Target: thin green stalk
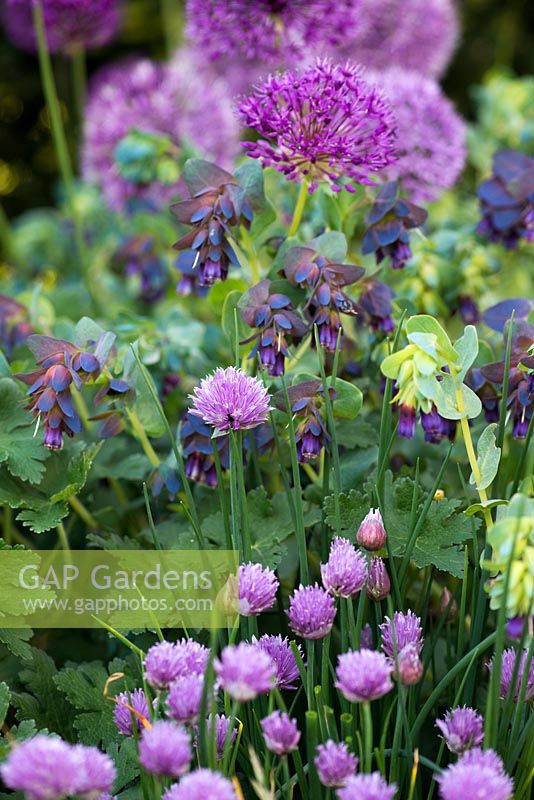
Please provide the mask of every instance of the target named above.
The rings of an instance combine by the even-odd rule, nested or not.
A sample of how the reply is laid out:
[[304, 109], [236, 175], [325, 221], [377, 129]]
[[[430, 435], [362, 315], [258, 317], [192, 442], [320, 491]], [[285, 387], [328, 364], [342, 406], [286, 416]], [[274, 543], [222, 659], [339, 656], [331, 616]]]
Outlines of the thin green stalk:
[[67, 534], [64, 525], [60, 522], [57, 526], [57, 530], [62, 547], [62, 549], [68, 553], [70, 553], [70, 546]]
[[242, 563], [244, 556], [243, 543], [240, 536], [239, 513], [239, 503], [238, 480], [237, 476], [238, 466], [236, 456], [235, 436], [234, 431], [230, 431], [230, 497], [231, 519], [231, 524], [233, 548], [239, 552], [239, 558]]
[[162, 549], [154, 522], [149, 498], [147, 485], [146, 482], [143, 482], [143, 492], [148, 523], [150, 528], [153, 542], [156, 550], [162, 550]]
[[233, 549], [232, 538], [227, 501], [227, 495], [224, 488], [223, 479], [223, 475], [219, 451], [217, 445], [217, 440], [212, 438], [211, 441], [213, 455], [217, 479], [217, 488], [220, 506], [225, 532], [226, 545], [229, 550]]
[[329, 703], [329, 680], [330, 658], [331, 631], [323, 639], [321, 645], [322, 645], [321, 656], [321, 684], [324, 694], [324, 701], [327, 706]]
[[86, 97], [86, 86], [87, 82], [86, 69], [86, 55], [83, 46], [78, 46], [76, 50], [71, 57], [72, 76], [73, 90], [75, 102], [77, 123], [80, 131], [83, 125]]
[[318, 743], [318, 724], [317, 713], [313, 711], [307, 711], [305, 715], [306, 725], [306, 739], [308, 759], [309, 795], [312, 800], [321, 800], [321, 788], [314, 761]]
[[238, 431], [234, 441], [234, 445], [236, 449], [236, 464], [237, 472], [238, 494], [240, 501], [241, 515], [243, 550], [245, 560], [250, 561], [252, 554], [252, 548], [248, 509], [247, 497], [244, 479], [243, 446], [242, 431]]
[[373, 740], [373, 727], [371, 707], [369, 701], [365, 701], [362, 705], [364, 725], [364, 740], [365, 744], [364, 749], [364, 771], [371, 774], [372, 768]]
[[295, 235], [300, 225], [305, 207], [308, 194], [308, 188], [307, 183], [303, 180], [300, 185], [297, 200], [288, 234], [289, 238]]
[[315, 696], [314, 692], [315, 678], [315, 641], [311, 639], [306, 640], [307, 660], [307, 684], [308, 706], [308, 710], [315, 710]]
[[293, 492], [295, 515], [296, 535], [299, 557], [300, 576], [302, 584], [309, 584], [309, 572], [307, 554], [307, 546], [303, 515], [302, 498], [302, 491], [295, 439], [294, 423], [291, 411], [291, 406], [285, 381], [282, 378], [282, 383], [287, 414], [289, 435], [289, 447], [291, 460], [293, 480]]
[[68, 499], [69, 504], [75, 512], [86, 525], [94, 530], [99, 529], [99, 524], [95, 518], [75, 495], [71, 495]]

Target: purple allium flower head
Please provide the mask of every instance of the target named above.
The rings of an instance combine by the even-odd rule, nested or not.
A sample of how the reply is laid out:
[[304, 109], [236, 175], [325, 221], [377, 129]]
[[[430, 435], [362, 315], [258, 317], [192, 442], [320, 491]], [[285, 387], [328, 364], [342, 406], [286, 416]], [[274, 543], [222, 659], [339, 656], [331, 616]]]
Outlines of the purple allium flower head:
[[331, 787], [340, 787], [344, 786], [346, 782], [356, 771], [358, 764], [358, 758], [349, 751], [346, 743], [337, 743], [330, 739], [323, 744], [320, 744], [317, 749], [317, 753], [314, 760], [319, 779], [324, 786]]
[[[191, 49], [180, 49], [169, 64], [163, 66], [147, 59], [129, 59], [104, 68], [93, 80], [86, 108], [82, 168], [83, 179], [99, 185], [109, 206], [115, 210], [123, 210], [137, 203], [160, 209], [177, 195], [175, 180], [164, 180], [162, 175], [153, 175], [148, 182], [130, 180], [125, 177], [116, 158], [119, 145], [135, 132], [169, 141], [173, 160], [186, 142], [193, 142], [203, 156], [214, 158], [223, 165], [230, 165], [237, 150], [238, 129], [229, 103], [226, 85], [206, 68], [201, 56]], [[210, 109], [211, 125], [203, 124], [206, 107]]]
[[421, 623], [421, 619], [409, 609], [406, 614], [402, 612], [394, 612], [393, 625], [388, 616], [385, 622], [380, 625], [382, 640], [382, 648], [384, 652], [388, 657], [393, 659], [395, 656], [395, 651], [398, 653], [409, 644], [415, 645], [418, 654], [420, 653], [423, 646], [423, 641]]
[[[119, 0], [42, 0], [43, 18], [49, 52], [61, 52], [66, 55], [72, 55], [80, 49], [92, 49], [108, 43], [115, 37], [120, 26]], [[32, 0], [4, 0], [2, 20], [9, 38], [19, 47], [31, 52], [37, 52], [37, 46], [33, 22], [32, 8], [33, 4]]]
[[190, 773], [183, 778], [179, 783], [172, 786], [167, 790], [163, 796], [162, 800], [237, 800], [237, 796], [231, 781], [218, 772], [203, 768]]
[[458, 755], [467, 750], [482, 744], [484, 737], [484, 719], [474, 708], [464, 706], [454, 708], [446, 712], [445, 717], [436, 721], [436, 725], [441, 732], [444, 740], [449, 750]]
[[289, 624], [292, 630], [304, 639], [320, 639], [325, 637], [331, 630], [336, 614], [334, 599], [318, 584], [307, 586], [301, 585], [290, 595], [288, 612]]
[[483, 797], [487, 800], [508, 800], [512, 797], [513, 789], [513, 780], [505, 773], [503, 763], [499, 756], [492, 750], [473, 749], [466, 751], [456, 763], [452, 764], [437, 777], [440, 789], [441, 800], [456, 800], [460, 797]]
[[[224, 754], [224, 749], [226, 745], [227, 736], [230, 723], [230, 719], [223, 714], [215, 714], [215, 721], [216, 753], [218, 759], [222, 758]], [[209, 742], [212, 732], [213, 716], [210, 714], [207, 718], [207, 737]], [[230, 744], [235, 741], [237, 734], [237, 728], [234, 724], [234, 726], [228, 740]], [[199, 744], [195, 739], [195, 747]]]
[[[360, 0], [356, 26], [349, 31], [348, 43], [343, 45], [339, 56], [352, 58], [366, 67], [381, 70], [396, 66], [434, 77], [442, 75], [453, 53], [458, 39], [459, 27], [458, 12], [454, 0], [382, 0], [378, 3], [374, 0]], [[418, 33], [414, 45], [414, 32]]]
[[373, 556], [369, 564], [368, 579], [366, 589], [366, 593], [369, 598], [377, 602], [385, 598], [389, 594], [391, 587], [390, 579], [383, 559], [377, 556]]
[[[130, 692], [127, 691], [119, 693], [115, 698], [114, 715], [114, 721], [119, 731], [122, 735], [129, 736], [133, 736], [133, 723], [139, 732], [143, 729], [143, 724], [137, 714], [150, 721], [150, 713], [146, 697], [143, 689], [138, 688]], [[133, 715], [131, 709], [138, 713]]]
[[334, 47], [347, 39], [347, 31], [356, 25], [356, 12], [360, 2], [355, 0], [256, 0], [252, 3], [247, 0], [187, 0], [187, 35], [213, 60], [226, 60], [227, 56], [240, 63], [241, 69], [247, 72], [249, 62], [259, 61], [263, 64], [276, 67], [284, 63], [301, 61], [311, 51], [316, 52], [328, 47]]
[[255, 698], [260, 694], [267, 693], [273, 688], [275, 681], [276, 668], [270, 656], [253, 644], [242, 642], [238, 645], [229, 645], [222, 650], [220, 658], [214, 660], [214, 667], [221, 686], [231, 697], [239, 702], [246, 702]]
[[337, 537], [332, 540], [328, 561], [321, 565], [321, 575], [323, 584], [326, 590], [336, 596], [347, 598], [359, 593], [365, 584], [368, 570], [366, 558], [345, 538]]
[[383, 519], [380, 510], [371, 508], [360, 525], [356, 535], [356, 540], [359, 545], [370, 551], [374, 551], [379, 550], [385, 546], [387, 538], [387, 534], [384, 525]]
[[376, 699], [388, 693], [394, 687], [391, 679], [392, 665], [381, 652], [362, 649], [358, 651], [349, 651], [339, 656], [336, 672], [336, 680], [335, 685], [349, 702], [363, 702]]
[[248, 563], [240, 565], [238, 573], [239, 605], [239, 613], [243, 616], [255, 616], [271, 608], [274, 604], [279, 583], [273, 570], [267, 567], [263, 568], [261, 564]]
[[180, 430], [183, 453], [185, 457], [185, 473], [189, 479], [203, 484], [211, 488], [217, 488], [217, 478], [215, 462], [213, 454], [213, 443], [217, 447], [221, 464], [224, 469], [229, 469], [229, 436], [222, 436], [212, 440], [212, 429], [203, 421], [188, 411]]
[[401, 649], [398, 654], [394, 672], [395, 677], [404, 685], [415, 685], [421, 680], [424, 670], [424, 666], [419, 656], [419, 649], [417, 644], [410, 643]]
[[357, 67], [348, 62], [343, 66], [327, 60], [318, 60], [315, 65], [298, 72], [288, 72], [272, 75], [248, 97], [240, 101], [239, 114], [243, 124], [256, 130], [260, 137], [258, 141], [243, 143], [248, 156], [261, 160], [263, 166], [272, 166], [292, 180], [309, 182], [312, 192], [320, 181], [326, 181], [337, 191], [344, 185], [352, 190], [351, 180], [357, 183], [370, 183], [369, 174], [384, 168], [394, 160], [395, 124], [389, 105], [378, 89], [368, 86]]
[[479, 185], [477, 192], [481, 204], [482, 218], [477, 228], [478, 234], [493, 242], [500, 242], [508, 249], [515, 249], [521, 237], [530, 243], [534, 242], [534, 159], [519, 151], [501, 150], [494, 154], [492, 175]]
[[[506, 699], [511, 691], [513, 693], [513, 697], [516, 702], [518, 701], [528, 656], [528, 652], [525, 648], [520, 655], [514, 648], [507, 648], [502, 652], [500, 691], [500, 695], [502, 699]], [[528, 675], [526, 682], [525, 701], [528, 702], [534, 698], [534, 657], [530, 662]], [[520, 659], [515, 683], [512, 687], [516, 662], [518, 658]], [[487, 665], [491, 671], [493, 667], [493, 658]]]
[[190, 413], [202, 418], [204, 422], [219, 431], [226, 432], [236, 430], [254, 428], [267, 420], [271, 408], [269, 404], [270, 396], [262, 382], [258, 379], [247, 375], [241, 370], [231, 367], [225, 369], [219, 368], [211, 375], [203, 379], [190, 396], [193, 402]]
[[285, 369], [285, 360], [288, 355], [288, 343], [299, 342], [307, 332], [308, 326], [293, 310], [291, 300], [287, 295], [276, 292], [270, 293], [271, 282], [267, 279], [261, 281], [246, 292], [239, 301], [238, 307], [242, 317], [249, 327], [259, 329], [257, 333], [246, 339], [243, 344], [256, 339], [256, 343], [249, 357], [253, 358], [257, 355], [261, 364], [270, 376], [283, 376]]
[[[399, 180], [404, 191], [414, 203], [429, 202], [437, 199], [443, 191], [454, 185], [464, 166], [466, 159], [466, 126], [451, 102], [443, 94], [437, 82], [413, 72], [395, 68], [369, 77], [390, 101], [397, 121], [397, 160], [385, 169], [384, 173], [391, 180]], [[417, 221], [423, 209], [418, 209]], [[422, 223], [418, 220], [413, 227]], [[427, 215], [423, 212], [423, 220]]]
[[[292, 690], [296, 689], [295, 683], [299, 678], [299, 672], [295, 656], [292, 650], [287, 637], [284, 638], [280, 635], [272, 635], [264, 634], [257, 640], [253, 638], [253, 643], [271, 658], [276, 668], [275, 679], [275, 684], [278, 689]], [[299, 644], [299, 653], [301, 649]]]
[[110, 792], [116, 777], [116, 770], [113, 762], [107, 754], [103, 753], [95, 747], [89, 747], [82, 745], [77, 745], [72, 748], [72, 752], [77, 761], [78, 767], [74, 793], [81, 800], [100, 800], [101, 796]]
[[297, 721], [291, 718], [285, 713], [279, 711], [275, 711], [260, 721], [267, 748], [272, 752], [278, 755], [284, 755], [297, 749], [301, 734], [297, 726]]
[[178, 725], [173, 722], [164, 720], [157, 720], [150, 729], [144, 731], [139, 743], [139, 759], [142, 766], [149, 772], [153, 774], [171, 777], [179, 777], [188, 771], [192, 755], [190, 738], [184, 727]]
[[167, 697], [167, 709], [169, 716], [179, 723], [192, 723], [196, 721], [200, 712], [201, 703], [204, 683], [204, 678], [202, 674], [194, 672], [180, 676], [171, 683]]
[[174, 644], [164, 641], [153, 645], [147, 652], [145, 659], [145, 670], [148, 683], [152, 686], [158, 689], [166, 689], [173, 680], [178, 676], [180, 668], [181, 662], [180, 656], [177, 649]]
[[370, 774], [360, 774], [350, 777], [347, 781], [344, 787], [337, 791], [338, 800], [392, 800], [396, 792], [397, 788], [395, 784], [387, 784], [379, 772], [374, 772]]
[[0, 770], [3, 782], [11, 789], [24, 792], [28, 800], [58, 800], [74, 793], [78, 771], [78, 761], [69, 745], [60, 739], [39, 734], [34, 737], [18, 744], [11, 750], [5, 762], [1, 765]]

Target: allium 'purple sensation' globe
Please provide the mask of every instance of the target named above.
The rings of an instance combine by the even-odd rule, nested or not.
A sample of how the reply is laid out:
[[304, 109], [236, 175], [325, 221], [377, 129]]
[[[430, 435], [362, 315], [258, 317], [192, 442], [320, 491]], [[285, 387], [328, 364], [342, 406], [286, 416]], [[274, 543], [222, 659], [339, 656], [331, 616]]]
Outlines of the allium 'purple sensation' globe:
[[312, 192], [320, 182], [327, 181], [338, 192], [343, 185], [352, 190], [351, 182], [370, 183], [369, 174], [382, 169], [394, 161], [395, 123], [389, 104], [378, 89], [367, 84], [358, 67], [348, 62], [343, 66], [327, 60], [318, 60], [315, 65], [298, 72], [287, 72], [270, 76], [239, 104], [239, 114], [243, 124], [256, 130], [260, 137], [257, 141], [243, 143], [248, 156], [260, 159], [264, 167], [273, 167], [291, 180], [308, 182]]
[[395, 652], [399, 653], [406, 645], [411, 644], [415, 645], [419, 654], [423, 646], [421, 619], [410, 610], [406, 614], [402, 612], [395, 612], [393, 626], [389, 617], [385, 617], [386, 621], [380, 625], [382, 640], [382, 648], [385, 654], [390, 658], [394, 658]]
[[326, 564], [321, 564], [321, 575], [323, 584], [326, 590], [336, 596], [347, 598], [360, 592], [366, 581], [368, 572], [367, 561], [363, 555], [345, 538], [337, 537], [332, 542], [328, 560]]
[[240, 565], [238, 573], [239, 613], [243, 616], [255, 616], [271, 608], [274, 604], [279, 583], [273, 570], [264, 567], [260, 564], [249, 563]]
[[350, 777], [344, 787], [337, 792], [338, 800], [393, 800], [397, 788], [395, 784], [387, 784], [378, 771], [370, 774], [360, 774]]
[[211, 375], [203, 379], [190, 396], [193, 402], [190, 413], [202, 418], [205, 423], [222, 432], [254, 428], [267, 420], [271, 408], [269, 404], [270, 396], [262, 382], [233, 367], [219, 368]]
[[206, 769], [198, 769], [184, 777], [179, 783], [172, 786], [167, 790], [163, 796], [162, 800], [237, 800], [237, 796], [231, 781], [219, 773]]
[[394, 687], [391, 680], [392, 666], [386, 657], [380, 652], [362, 649], [358, 651], [349, 651], [339, 656], [336, 672], [336, 680], [335, 685], [349, 702], [362, 702], [374, 700], [386, 694]]
[[139, 743], [139, 760], [142, 766], [149, 772], [153, 774], [171, 777], [179, 777], [188, 771], [192, 755], [190, 738], [184, 727], [169, 721], [159, 720], [154, 723], [150, 729], [144, 731]]
[[451, 765], [436, 778], [440, 787], [440, 797], [444, 800], [457, 800], [461, 797], [479, 798], [483, 796], [485, 800], [508, 800], [512, 797], [513, 787], [513, 781], [504, 771], [504, 765], [499, 756], [492, 750], [473, 749], [466, 752], [456, 763]]
[[449, 750], [456, 754], [461, 754], [466, 750], [476, 747], [482, 744], [484, 737], [484, 721], [482, 716], [474, 709], [470, 707], [464, 706], [462, 707], [456, 707], [446, 712], [445, 717], [436, 721], [436, 725], [441, 732], [444, 740]]
[[133, 735], [133, 721], [138, 731], [142, 731], [143, 725], [140, 718], [131, 712], [130, 707], [135, 710], [135, 712], [148, 720], [150, 719], [150, 713], [146, 697], [143, 689], [138, 688], [130, 692], [121, 692], [115, 697], [114, 716], [114, 721], [119, 731], [122, 735], [129, 736]]
[[196, 673], [190, 673], [179, 677], [170, 685], [167, 697], [167, 708], [169, 716], [179, 723], [192, 723], [196, 721], [200, 712], [204, 681], [203, 675]]
[[[259, 61], [265, 65], [277, 66], [302, 60], [309, 53], [337, 45], [347, 39], [348, 30], [356, 25], [360, 0], [251, 0], [187, 0], [187, 34], [213, 61], [231, 56], [232, 60]], [[242, 63], [240, 68], [246, 71], [248, 64]]]
[[344, 786], [346, 782], [356, 771], [358, 764], [358, 758], [349, 751], [346, 743], [337, 743], [330, 739], [318, 746], [316, 755], [314, 761], [319, 779], [324, 786], [331, 787], [340, 787]]
[[279, 711], [275, 711], [261, 721], [261, 726], [267, 748], [272, 752], [281, 756], [293, 751], [297, 748], [301, 735], [298, 729], [296, 720], [291, 718], [285, 713]]
[[363, 520], [358, 529], [356, 536], [356, 540], [359, 545], [370, 551], [375, 551], [385, 547], [387, 536], [380, 510], [371, 508]]
[[370, 0], [361, 0], [358, 11], [357, 24], [349, 43], [343, 46], [338, 57], [350, 58], [367, 67], [380, 70], [395, 66], [413, 70], [422, 74], [434, 77], [441, 76], [450, 60], [458, 39], [459, 23], [455, 0]]
[[275, 666], [270, 656], [252, 644], [242, 642], [238, 645], [229, 645], [223, 649], [219, 659], [215, 659], [214, 664], [215, 672], [223, 689], [234, 699], [239, 702], [246, 702], [255, 698], [260, 694], [267, 693], [273, 688], [275, 676]]
[[[168, 65], [162, 65], [146, 59], [129, 59], [104, 68], [93, 79], [86, 108], [82, 162], [82, 174], [85, 180], [97, 184], [111, 208], [119, 211], [137, 204], [144, 204], [157, 209], [162, 208], [176, 196], [176, 185], [159, 180], [136, 182], [123, 177], [116, 159], [117, 146], [130, 134], [135, 131], [167, 137], [178, 152], [185, 142], [193, 144], [203, 156], [210, 157], [223, 166], [230, 166], [237, 151], [238, 127], [231, 109], [226, 84], [209, 72], [198, 54], [188, 49], [180, 49]], [[211, 124], [205, 125], [205, 108], [209, 108]]]
[[78, 759], [74, 756], [73, 749], [66, 742], [54, 737], [39, 734], [34, 737], [18, 744], [11, 751], [0, 769], [3, 782], [11, 789], [24, 792], [28, 800], [56, 800], [74, 793], [78, 774]]
[[[511, 691], [513, 692], [513, 697], [516, 702], [518, 701], [524, 674], [528, 653], [526, 649], [522, 651], [520, 657], [514, 648], [506, 648], [502, 654], [500, 690], [500, 695], [502, 699], [506, 699]], [[530, 662], [528, 676], [526, 680], [525, 702], [528, 702], [534, 698], [534, 657]], [[517, 678], [513, 687], [514, 670], [517, 658], [521, 658], [517, 672]], [[490, 670], [493, 668], [493, 658], [487, 665]]]
[[322, 588], [318, 584], [307, 586], [301, 585], [290, 595], [288, 612], [289, 624], [292, 630], [304, 639], [320, 639], [325, 637], [331, 630], [336, 614], [334, 599]]
[[112, 760], [107, 754], [101, 752], [95, 747], [89, 747], [78, 745], [71, 750], [78, 763], [78, 768], [74, 793], [82, 800], [100, 800], [101, 796], [110, 792], [116, 777], [116, 770]]
[[[253, 638], [253, 643], [271, 658], [276, 668], [275, 679], [275, 684], [278, 689], [292, 690], [296, 689], [295, 683], [299, 678], [299, 671], [295, 657], [290, 645], [287, 637], [284, 638], [280, 635], [272, 635], [264, 634], [258, 639]], [[299, 644], [299, 652], [302, 651]]]
[[[43, 17], [48, 48], [52, 52], [61, 52], [66, 55], [71, 55], [80, 49], [91, 49], [109, 43], [116, 35], [120, 25], [119, 0], [42, 0]], [[7, 34], [16, 46], [31, 52], [36, 52], [37, 48], [32, 12], [33, 0], [4, 0], [2, 18]]]
[[397, 123], [397, 160], [383, 171], [390, 180], [399, 179], [403, 190], [410, 199], [417, 203], [436, 200], [444, 190], [454, 186], [466, 162], [466, 125], [435, 81], [410, 71], [393, 68], [385, 72], [368, 74], [368, 80], [376, 85], [390, 101]]

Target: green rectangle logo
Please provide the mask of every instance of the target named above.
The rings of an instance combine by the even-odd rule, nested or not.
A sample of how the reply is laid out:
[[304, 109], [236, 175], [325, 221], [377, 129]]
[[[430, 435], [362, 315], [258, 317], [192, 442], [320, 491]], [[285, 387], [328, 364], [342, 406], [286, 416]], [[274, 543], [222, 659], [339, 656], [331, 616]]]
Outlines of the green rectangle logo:
[[210, 551], [192, 550], [140, 551], [136, 550], [104, 551], [39, 551], [12, 550], [0, 552], [0, 628], [94, 628], [104, 624], [116, 628], [196, 628], [231, 627], [235, 622], [237, 611], [237, 578], [238, 552], [226, 550]]

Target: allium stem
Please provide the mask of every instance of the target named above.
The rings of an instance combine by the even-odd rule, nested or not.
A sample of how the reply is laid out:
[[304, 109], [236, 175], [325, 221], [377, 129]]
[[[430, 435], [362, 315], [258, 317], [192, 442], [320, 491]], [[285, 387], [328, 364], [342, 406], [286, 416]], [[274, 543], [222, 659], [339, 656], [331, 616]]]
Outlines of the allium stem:
[[[62, 178], [65, 188], [69, 209], [74, 225], [76, 245], [82, 270], [84, 270], [85, 265], [83, 235], [83, 230], [79, 216], [75, 206], [73, 174], [60, 108], [47, 41], [41, 0], [37, 0], [32, 5], [33, 20], [38, 48], [38, 53], [42, 84], [48, 110], [52, 135]], [[91, 286], [90, 280], [87, 287]]]
[[366, 701], [362, 706], [364, 726], [364, 771], [368, 773], [372, 772], [373, 735], [373, 729], [372, 716], [370, 702]]
[[302, 218], [308, 195], [308, 187], [306, 182], [302, 181], [299, 188], [299, 192], [288, 234], [289, 237], [294, 236], [299, 228]]
[[85, 104], [86, 100], [86, 59], [84, 47], [79, 46], [73, 54], [71, 58], [73, 91], [74, 95], [78, 127], [81, 132], [83, 124]]

